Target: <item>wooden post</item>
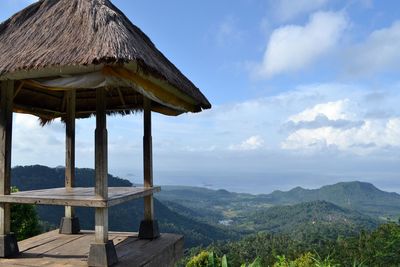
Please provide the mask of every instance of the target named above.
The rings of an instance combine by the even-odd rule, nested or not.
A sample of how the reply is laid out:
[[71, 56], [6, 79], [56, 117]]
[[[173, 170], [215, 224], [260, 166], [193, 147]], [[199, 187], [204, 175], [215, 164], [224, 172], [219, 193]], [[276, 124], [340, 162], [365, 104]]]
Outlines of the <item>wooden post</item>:
[[[143, 151], [144, 187], [153, 187], [153, 169], [152, 146], [152, 132], [151, 125], [152, 127], [151, 116], [151, 100], [144, 96], [143, 98], [144, 126], [143, 147]], [[154, 210], [153, 195], [151, 195], [144, 197], [144, 219], [141, 223], [139, 233], [139, 238], [150, 239], [157, 238], [159, 235], [158, 224], [156, 220], [155, 221]]]
[[[96, 119], [95, 142], [95, 174], [96, 172], [95, 190], [96, 196], [104, 199], [108, 199], [108, 172], [107, 159], [108, 161], [107, 148], [108, 144], [107, 140], [106, 117], [106, 110], [105, 89], [96, 89]], [[95, 241], [98, 243], [106, 243], [108, 240], [108, 213], [106, 208], [96, 208], [95, 222], [96, 224], [95, 233], [96, 231]]]
[[[65, 122], [66, 124], [66, 160], [65, 165], [66, 163], [65, 176], [65, 186], [67, 190], [71, 190], [75, 185], [75, 125], [76, 103], [76, 90], [71, 90], [66, 92], [66, 105], [67, 109], [66, 112], [67, 114]], [[68, 215], [73, 216], [73, 210], [72, 208]]]
[[[13, 98], [14, 94], [14, 81], [1, 81], [0, 118], [0, 195], [9, 195], [11, 190], [11, 159], [12, 137]], [[0, 203], [0, 257], [6, 257], [13, 256], [19, 253], [18, 247], [15, 236], [10, 231], [11, 226], [10, 223], [10, 204], [4, 203]]]
[[[10, 182], [11, 174], [11, 156], [12, 134], [12, 110], [13, 86], [13, 82], [8, 81], [6, 82], [2, 82], [1, 95], [0, 134], [1, 138], [0, 143], [0, 194], [5, 195], [9, 195], [11, 188], [11, 180]], [[1, 204], [0, 209], [0, 235], [5, 235], [10, 233], [10, 208], [9, 204]]]
[[[65, 187], [67, 191], [71, 191], [75, 184], [75, 127], [76, 105], [76, 90], [65, 91], [66, 105], [66, 116], [65, 120], [66, 128], [66, 143], [65, 166]], [[80, 228], [79, 219], [75, 215], [75, 211], [74, 207], [69, 206], [65, 206], [65, 216], [61, 220], [59, 231], [62, 234], [76, 234], [80, 232]]]
[[[144, 97], [144, 125], [143, 148], [143, 160], [144, 174], [143, 172], [144, 178], [144, 187], [153, 187], [153, 168], [152, 145], [152, 136], [151, 107], [151, 103], [148, 98]], [[154, 220], [153, 195], [149, 195], [144, 198], [144, 219], [150, 221]]]
[[[106, 92], [104, 88], [98, 88], [96, 91], [96, 119], [95, 142], [95, 193], [97, 197], [104, 199], [108, 199], [108, 170], [107, 139], [106, 116]], [[110, 266], [118, 261], [117, 255], [112, 240], [108, 240], [108, 208], [95, 208], [95, 240], [94, 244], [91, 244], [89, 255], [88, 264], [90, 266]]]

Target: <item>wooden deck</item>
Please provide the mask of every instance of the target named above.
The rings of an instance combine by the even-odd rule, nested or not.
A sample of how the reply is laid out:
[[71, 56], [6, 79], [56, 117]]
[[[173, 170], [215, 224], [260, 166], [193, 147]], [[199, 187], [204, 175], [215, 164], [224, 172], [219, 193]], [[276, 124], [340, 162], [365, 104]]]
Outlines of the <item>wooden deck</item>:
[[[76, 267], [87, 266], [87, 260], [90, 244], [94, 239], [94, 235], [93, 231], [83, 231], [82, 234], [74, 235], [66, 235], [58, 234], [58, 230], [56, 230], [19, 242], [20, 256], [14, 259], [0, 259], [0, 266], [9, 267], [43, 267], [41, 266], [52, 267], [61, 266]], [[121, 267], [133, 267], [138, 266], [155, 267], [174, 266], [174, 263], [183, 256], [183, 236], [174, 234], [161, 234], [161, 237], [155, 240], [139, 240], [136, 233], [110, 232], [110, 239], [114, 242], [119, 260], [117, 264], [112, 266]]]
[[19, 203], [30, 204], [51, 205], [75, 206], [86, 207], [108, 207], [120, 204], [127, 201], [144, 197], [160, 191], [160, 187], [145, 188], [143, 187], [108, 187], [108, 199], [99, 198], [95, 195], [94, 188], [87, 188], [77, 187], [68, 190], [64, 188], [57, 188], [17, 192], [10, 195], [0, 195], [0, 202], [9, 203]]

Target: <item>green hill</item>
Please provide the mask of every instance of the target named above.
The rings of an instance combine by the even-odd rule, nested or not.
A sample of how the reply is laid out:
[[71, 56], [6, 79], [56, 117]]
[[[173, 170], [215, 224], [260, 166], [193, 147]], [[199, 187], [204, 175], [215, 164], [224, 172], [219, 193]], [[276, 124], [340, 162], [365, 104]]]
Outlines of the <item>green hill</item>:
[[324, 186], [318, 189], [305, 189], [298, 187], [286, 192], [276, 191], [268, 195], [270, 202], [274, 204], [293, 204], [306, 201], [325, 200], [340, 206], [356, 210], [369, 215], [379, 217], [390, 217], [397, 218], [400, 214], [400, 195], [396, 193], [391, 193], [380, 190], [373, 185], [369, 183], [354, 181], [356, 182], [343, 182], [332, 185]]
[[[233, 237], [228, 232], [221, 229], [185, 216], [177, 212], [172, 210], [156, 199], [154, 202], [156, 215], [162, 232], [166, 232], [179, 233], [185, 235], [185, 244], [189, 247], [200, 245], [207, 245], [216, 240], [223, 240]], [[21, 190], [29, 190], [60, 187], [64, 187], [64, 168], [52, 168], [36, 165], [34, 166], [17, 166], [12, 169], [12, 185], [17, 187]], [[121, 231], [138, 231], [140, 221], [143, 217], [143, 201], [142, 199], [109, 208], [109, 222], [110, 230]], [[58, 227], [60, 220], [64, 213], [64, 208], [59, 206], [36, 206], [40, 219], [48, 222], [55, 227]], [[93, 169], [76, 169], [76, 186], [81, 187], [89, 187], [94, 185], [94, 176], [95, 174]], [[77, 215], [80, 219], [81, 229], [94, 229], [94, 210], [90, 208], [77, 208]], [[132, 186], [132, 182], [110, 175], [108, 177], [109, 186]]]
[[357, 234], [362, 230], [371, 230], [376, 228], [380, 223], [378, 220], [349, 209], [343, 208], [329, 202], [323, 201], [313, 201], [292, 205], [277, 206], [266, 209], [245, 213], [236, 220], [235, 225], [242, 229], [246, 229], [250, 232], [257, 232], [280, 233], [289, 234], [294, 238], [303, 240], [306, 238], [331, 239], [335, 239], [339, 236], [349, 236]]
[[375, 217], [397, 219], [400, 215], [400, 195], [396, 193], [391, 193], [380, 190], [370, 183], [360, 182], [345, 182], [324, 186], [318, 189], [305, 189], [298, 187], [286, 192], [280, 191], [275, 191], [270, 194], [251, 195], [251, 194], [232, 193], [224, 190], [212, 190], [203, 188], [183, 187], [164, 187], [164, 190], [158, 196], [160, 200], [165, 200], [178, 203], [189, 208], [198, 210], [204, 213], [211, 214], [209, 219], [214, 222], [221, 220], [231, 219], [239, 216], [241, 212], [261, 209], [279, 205], [291, 205], [300, 203], [320, 200], [330, 202], [338, 206], [354, 210]]
[[238, 216], [241, 211], [249, 211], [271, 207], [272, 205], [266, 199], [264, 195], [255, 195], [229, 192], [225, 190], [213, 190], [199, 187], [179, 186], [163, 186], [163, 190], [157, 196], [159, 200], [160, 200], [172, 209], [179, 207], [179, 210], [183, 210], [182, 207], [188, 208], [193, 211], [192, 215], [199, 220], [205, 221], [209, 223], [216, 224], [220, 221], [230, 219]]

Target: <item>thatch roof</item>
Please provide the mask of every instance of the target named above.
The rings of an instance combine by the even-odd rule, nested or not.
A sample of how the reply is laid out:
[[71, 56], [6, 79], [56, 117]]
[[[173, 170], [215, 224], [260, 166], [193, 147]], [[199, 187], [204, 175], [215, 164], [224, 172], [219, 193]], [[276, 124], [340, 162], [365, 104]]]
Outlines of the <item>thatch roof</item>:
[[[189, 111], [196, 112], [210, 108], [211, 104], [195, 85], [188, 79], [163, 55], [140, 29], [131, 23], [125, 15], [108, 0], [41, 0], [31, 5], [0, 24], [0, 80], [10, 79], [17, 81], [18, 93], [15, 99], [15, 105], [19, 111], [50, 118], [63, 116], [64, 90], [71, 89], [62, 87], [56, 88], [47, 88], [43, 83], [53, 79], [97, 72], [123, 81], [109, 84], [107, 107], [109, 111], [127, 112], [142, 108], [141, 93], [152, 97], [154, 110], [167, 114], [174, 115]], [[77, 114], [84, 117], [94, 110], [94, 88], [77, 88]]]

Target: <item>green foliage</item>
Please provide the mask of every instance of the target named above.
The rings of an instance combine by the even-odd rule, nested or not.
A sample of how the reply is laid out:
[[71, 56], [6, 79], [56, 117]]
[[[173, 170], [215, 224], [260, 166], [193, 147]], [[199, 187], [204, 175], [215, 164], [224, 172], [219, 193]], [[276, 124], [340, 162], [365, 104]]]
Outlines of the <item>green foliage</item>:
[[341, 265], [350, 266], [354, 265], [377, 266], [382, 266], [382, 263], [385, 263], [385, 266], [397, 266], [400, 261], [400, 225], [393, 223], [388, 223], [383, 225], [382, 225], [374, 231], [370, 233], [365, 232], [361, 232], [359, 236], [338, 241], [337, 245], [335, 258], [343, 264]]
[[220, 260], [217, 256], [213, 251], [201, 251], [200, 253], [190, 259], [188, 263], [187, 262], [186, 267], [228, 267], [228, 263], [225, 254]]
[[261, 263], [261, 259], [257, 257], [254, 261], [247, 266], [248, 267], [262, 267]]
[[209, 252], [208, 258], [208, 262], [207, 266], [210, 267], [217, 267], [217, 260], [215, 255], [214, 252]]
[[295, 265], [295, 266], [300, 267], [308, 267], [312, 265], [313, 261], [313, 254], [310, 252], [306, 252], [308, 253], [303, 254], [298, 258], [293, 261]]
[[338, 267], [341, 265], [334, 263], [334, 261], [329, 254], [326, 258], [324, 258], [322, 259], [318, 254], [317, 257], [312, 257], [313, 262], [314, 260], [314, 265], [312, 266], [319, 267]]
[[204, 267], [208, 266], [209, 258], [209, 252], [205, 251], [202, 251], [197, 255], [190, 259], [188, 263], [187, 262], [186, 267]]
[[[11, 204], [11, 231], [15, 233], [18, 240], [22, 240], [37, 235], [41, 233], [41, 228], [36, 210], [33, 205], [21, 204]], [[18, 189], [16, 187], [12, 187], [12, 192], [18, 192]]]
[[[329, 255], [326, 258], [322, 259], [319, 256], [315, 257], [310, 251], [301, 255], [294, 260], [287, 259], [284, 255], [280, 255], [276, 256], [276, 262], [271, 266], [276, 267], [339, 267], [339, 265], [334, 263], [334, 262]], [[222, 258], [220, 262], [214, 252], [202, 251], [191, 259], [185, 267], [228, 267], [228, 260], [225, 254]], [[262, 263], [261, 258], [257, 257], [253, 262], [248, 264], [244, 263], [239, 266], [243, 267], [263, 267]], [[363, 265], [355, 265], [360, 267]]]
[[271, 266], [275, 263], [277, 255], [285, 255], [292, 258], [297, 255], [301, 248], [301, 243], [292, 239], [288, 236], [284, 235], [275, 235], [264, 233], [258, 233], [258, 234], [249, 236], [242, 239], [240, 241], [214, 244], [210, 249], [216, 252], [220, 255], [226, 254], [231, 266], [239, 266], [244, 263], [249, 264], [255, 260], [253, 259], [259, 258], [261, 266]]
[[361, 231], [356, 237], [340, 238], [324, 243], [320, 246], [316, 246], [308, 241], [293, 240], [289, 236], [281, 235], [275, 235], [263, 233], [246, 237], [238, 241], [222, 243], [217, 243], [207, 249], [213, 251], [218, 255], [226, 255], [228, 260], [229, 266], [237, 266], [248, 267], [257, 258], [257, 265], [252, 266], [294, 267], [326, 267], [351, 266], [356, 267], [373, 266], [398, 267], [400, 262], [400, 225], [392, 222], [380, 226], [375, 230], [371, 232]]
[[[228, 262], [227, 256], [225, 254], [220, 260], [218, 257], [213, 251], [201, 251], [200, 253], [192, 257], [186, 265], [186, 267], [226, 267], [231, 266]], [[261, 262], [262, 261], [258, 258], [251, 263], [247, 265], [242, 263], [241, 267], [262, 267]]]
[[313, 257], [314, 255], [310, 252], [306, 252], [308, 253], [303, 254], [296, 259], [291, 261], [287, 259], [286, 258], [284, 255], [280, 256], [277, 256], [277, 260], [273, 266], [274, 267], [310, 267], [315, 265], [313, 265], [314, 263]]
[[228, 267], [228, 263], [226, 255], [224, 255], [221, 260], [221, 267]]

